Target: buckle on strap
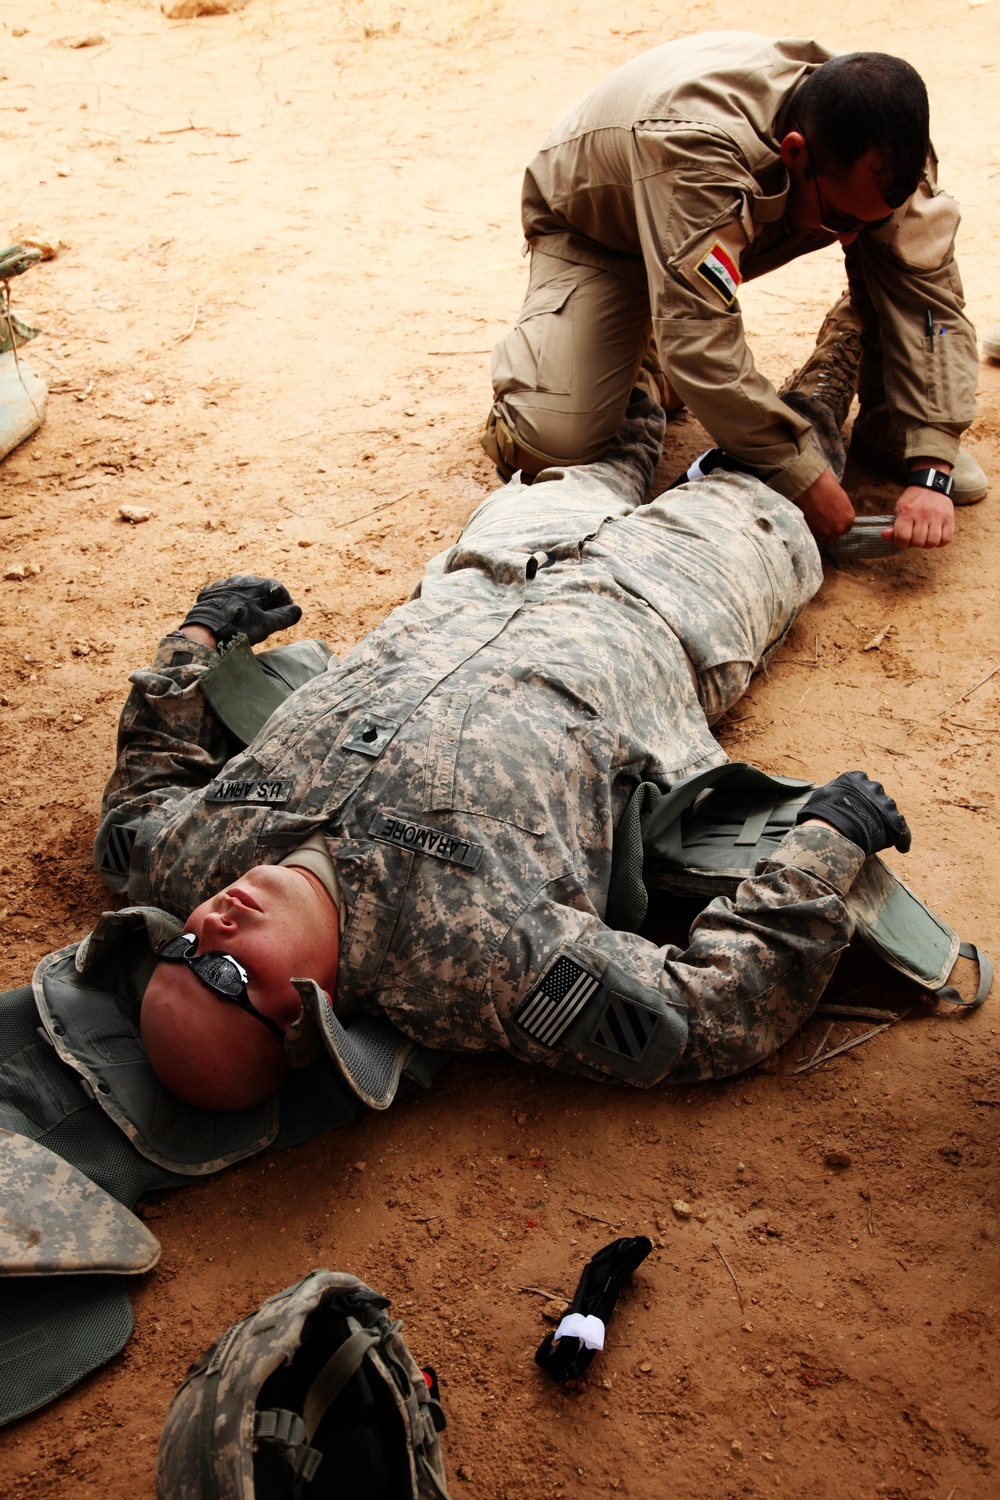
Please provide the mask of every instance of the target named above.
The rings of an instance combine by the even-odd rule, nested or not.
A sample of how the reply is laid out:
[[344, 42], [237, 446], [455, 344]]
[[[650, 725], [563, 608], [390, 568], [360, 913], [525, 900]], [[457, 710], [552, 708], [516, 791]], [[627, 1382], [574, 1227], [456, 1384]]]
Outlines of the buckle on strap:
[[322, 1462], [323, 1454], [308, 1445], [306, 1424], [298, 1414], [284, 1409], [267, 1409], [254, 1412], [254, 1443], [282, 1449], [282, 1458], [295, 1479], [310, 1484]]

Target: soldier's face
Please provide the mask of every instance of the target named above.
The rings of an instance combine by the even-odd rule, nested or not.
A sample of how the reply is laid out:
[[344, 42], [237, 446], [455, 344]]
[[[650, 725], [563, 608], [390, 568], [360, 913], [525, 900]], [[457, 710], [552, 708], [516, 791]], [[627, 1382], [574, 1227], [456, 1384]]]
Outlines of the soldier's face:
[[796, 228], [818, 238], [834, 231], [838, 242], [847, 247], [862, 233], [885, 222], [894, 212], [882, 197], [881, 163], [874, 148], [855, 161], [847, 174], [836, 178], [814, 170], [806, 142], [799, 132], [793, 131], [786, 136], [781, 148], [781, 158], [789, 173], [790, 184], [786, 213]]
[[197, 938], [199, 952], [223, 951], [237, 960], [248, 973], [248, 993], [254, 1005], [284, 1030], [294, 1023], [302, 1006], [291, 977], [312, 978], [332, 996], [335, 990], [339, 952], [339, 917], [334, 903], [320, 881], [305, 869], [283, 866], [258, 866], [195, 909], [184, 926]]

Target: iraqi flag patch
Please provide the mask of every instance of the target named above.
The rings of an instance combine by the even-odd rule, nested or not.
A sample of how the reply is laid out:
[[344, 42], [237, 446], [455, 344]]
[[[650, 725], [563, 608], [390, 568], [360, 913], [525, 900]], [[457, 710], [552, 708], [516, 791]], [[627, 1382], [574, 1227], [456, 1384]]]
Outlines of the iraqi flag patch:
[[721, 243], [717, 240], [695, 267], [696, 274], [703, 280], [720, 296], [727, 307], [732, 306], [736, 299], [741, 281], [741, 277], [737, 265]]

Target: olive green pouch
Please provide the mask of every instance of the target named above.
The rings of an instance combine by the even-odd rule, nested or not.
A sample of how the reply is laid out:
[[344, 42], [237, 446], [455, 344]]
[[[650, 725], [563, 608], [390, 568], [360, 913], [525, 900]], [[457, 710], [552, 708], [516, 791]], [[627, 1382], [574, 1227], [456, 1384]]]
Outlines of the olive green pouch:
[[215, 713], [241, 747], [249, 745], [274, 711], [301, 685], [337, 664], [326, 644], [318, 639], [307, 639], [258, 653], [253, 652], [245, 635], [241, 635], [219, 650], [217, 658], [200, 679], [200, 687]]
[[[797, 813], [813, 789], [814, 783], [769, 775], [745, 763], [728, 763], [694, 774], [665, 791], [651, 782], [637, 786], [616, 832], [606, 921], [621, 930], [637, 931], [645, 917], [650, 891], [657, 890], [684, 896], [732, 895], [761, 859], [770, 858], [794, 825]], [[856, 936], [894, 969], [938, 997], [972, 1009], [986, 1000], [993, 972], [990, 959], [973, 944], [961, 940], [956, 932], [875, 854], [866, 860], [846, 899], [855, 922]], [[967, 1002], [949, 982], [957, 958], [968, 958], [978, 965], [979, 983], [975, 996]]]

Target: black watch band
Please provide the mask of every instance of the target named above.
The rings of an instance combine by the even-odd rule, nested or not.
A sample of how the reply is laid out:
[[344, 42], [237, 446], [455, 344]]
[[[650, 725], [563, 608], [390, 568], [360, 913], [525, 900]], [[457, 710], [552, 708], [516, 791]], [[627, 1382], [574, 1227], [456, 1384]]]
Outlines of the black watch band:
[[954, 486], [953, 476], [935, 468], [924, 468], [910, 472], [907, 477], [907, 485], [912, 486], [925, 487], [951, 498]]

